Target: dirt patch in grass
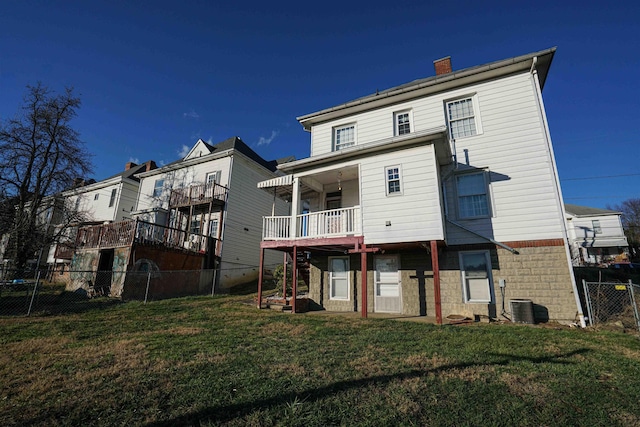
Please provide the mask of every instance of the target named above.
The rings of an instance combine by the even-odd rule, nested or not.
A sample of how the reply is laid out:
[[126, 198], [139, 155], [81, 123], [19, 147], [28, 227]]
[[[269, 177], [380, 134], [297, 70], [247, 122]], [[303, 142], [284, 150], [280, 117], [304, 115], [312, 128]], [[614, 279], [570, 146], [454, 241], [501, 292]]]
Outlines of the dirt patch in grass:
[[206, 330], [204, 328], [192, 327], [176, 327], [169, 329], [163, 333], [177, 335], [197, 335], [202, 333]]
[[542, 382], [537, 376], [524, 376], [511, 373], [502, 373], [499, 378], [508, 388], [511, 394], [513, 394], [521, 398], [529, 399], [533, 399], [536, 405], [544, 405], [548, 398], [553, 394], [547, 385]]
[[404, 361], [411, 367], [426, 371], [439, 368], [450, 364], [452, 362], [450, 360], [441, 356], [436, 353], [432, 355], [423, 354], [413, 354], [409, 356]]

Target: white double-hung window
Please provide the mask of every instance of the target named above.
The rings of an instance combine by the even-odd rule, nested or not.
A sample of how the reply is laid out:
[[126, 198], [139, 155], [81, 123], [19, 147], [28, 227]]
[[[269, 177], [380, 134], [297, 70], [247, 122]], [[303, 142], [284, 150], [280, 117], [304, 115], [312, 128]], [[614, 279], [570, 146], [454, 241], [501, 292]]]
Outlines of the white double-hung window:
[[329, 265], [330, 299], [349, 300], [349, 257], [329, 257]]
[[336, 127], [333, 129], [334, 149], [333, 151], [337, 151], [341, 149], [355, 145], [356, 139], [355, 124], [345, 125], [346, 126]]
[[482, 133], [477, 106], [477, 100], [476, 96], [471, 96], [446, 102], [446, 114], [450, 135], [454, 139], [476, 135]]
[[489, 251], [472, 251], [468, 252], [459, 252], [460, 262], [460, 270], [462, 278], [464, 299], [464, 302], [471, 303], [488, 303], [493, 301], [492, 281], [491, 272], [491, 263]]
[[472, 218], [485, 217], [489, 216], [489, 204], [487, 187], [484, 172], [478, 173], [470, 173], [456, 176], [456, 186], [458, 202], [458, 214], [459, 218]]
[[411, 111], [403, 111], [394, 113], [394, 130], [395, 136], [403, 135], [406, 134], [411, 133]]
[[386, 173], [387, 195], [392, 195], [401, 194], [401, 171], [399, 166], [392, 166], [386, 168]]
[[154, 184], [154, 188], [152, 197], [159, 197], [162, 195], [163, 191], [164, 183], [164, 179], [157, 179]]

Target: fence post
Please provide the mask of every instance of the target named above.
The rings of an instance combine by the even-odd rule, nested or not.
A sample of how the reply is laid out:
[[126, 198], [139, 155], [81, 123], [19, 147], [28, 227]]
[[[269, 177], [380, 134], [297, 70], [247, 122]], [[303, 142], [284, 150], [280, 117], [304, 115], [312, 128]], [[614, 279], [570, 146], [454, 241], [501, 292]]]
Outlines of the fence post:
[[589, 322], [591, 326], [594, 326], [594, 322], [591, 304], [590, 296], [586, 280], [582, 280], [585, 298], [585, 301], [589, 318]]
[[31, 300], [30, 303], [27, 314], [27, 316], [31, 316], [30, 315], [34, 301], [38, 286], [40, 277], [40, 270], [38, 270], [37, 273], [36, 280], [35, 282]]
[[636, 303], [635, 294], [635, 290], [634, 285], [631, 279], [629, 279], [628, 284], [630, 297], [631, 299], [631, 303], [633, 307], [635, 320], [636, 320], [636, 324], [638, 328], [639, 333], [640, 331], [640, 316], [638, 311], [638, 307]]
[[146, 286], [144, 302], [146, 305], [147, 301], [149, 288], [150, 282], [151, 273], [149, 270], [148, 274]]

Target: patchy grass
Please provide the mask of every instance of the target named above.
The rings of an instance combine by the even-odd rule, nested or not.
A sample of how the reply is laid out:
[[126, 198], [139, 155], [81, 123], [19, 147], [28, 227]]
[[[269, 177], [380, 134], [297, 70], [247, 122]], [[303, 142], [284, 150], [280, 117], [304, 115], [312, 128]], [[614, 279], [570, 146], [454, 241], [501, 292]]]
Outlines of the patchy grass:
[[62, 316], [0, 319], [0, 424], [4, 426], [33, 425], [203, 425], [208, 426], [337, 425], [524, 425], [640, 425], [640, 342], [636, 336], [617, 333], [507, 325], [478, 324], [463, 326], [439, 326], [390, 320], [349, 318], [342, 316], [294, 315], [257, 309], [240, 303], [241, 297], [227, 296], [177, 299], [144, 304], [133, 302]]

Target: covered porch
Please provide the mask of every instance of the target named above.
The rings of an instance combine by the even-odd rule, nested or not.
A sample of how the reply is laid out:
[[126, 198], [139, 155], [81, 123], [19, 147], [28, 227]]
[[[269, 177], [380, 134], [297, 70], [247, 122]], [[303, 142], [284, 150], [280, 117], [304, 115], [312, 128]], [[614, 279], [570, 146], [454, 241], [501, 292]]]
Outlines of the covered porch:
[[359, 188], [359, 169], [357, 165], [351, 165], [320, 170], [313, 173], [291, 174], [258, 183], [258, 187], [274, 195], [274, 207], [276, 196], [290, 202], [290, 215], [275, 215], [272, 209], [272, 215], [263, 217], [262, 240], [268, 241], [327, 238], [332, 237], [362, 236], [362, 221]]

